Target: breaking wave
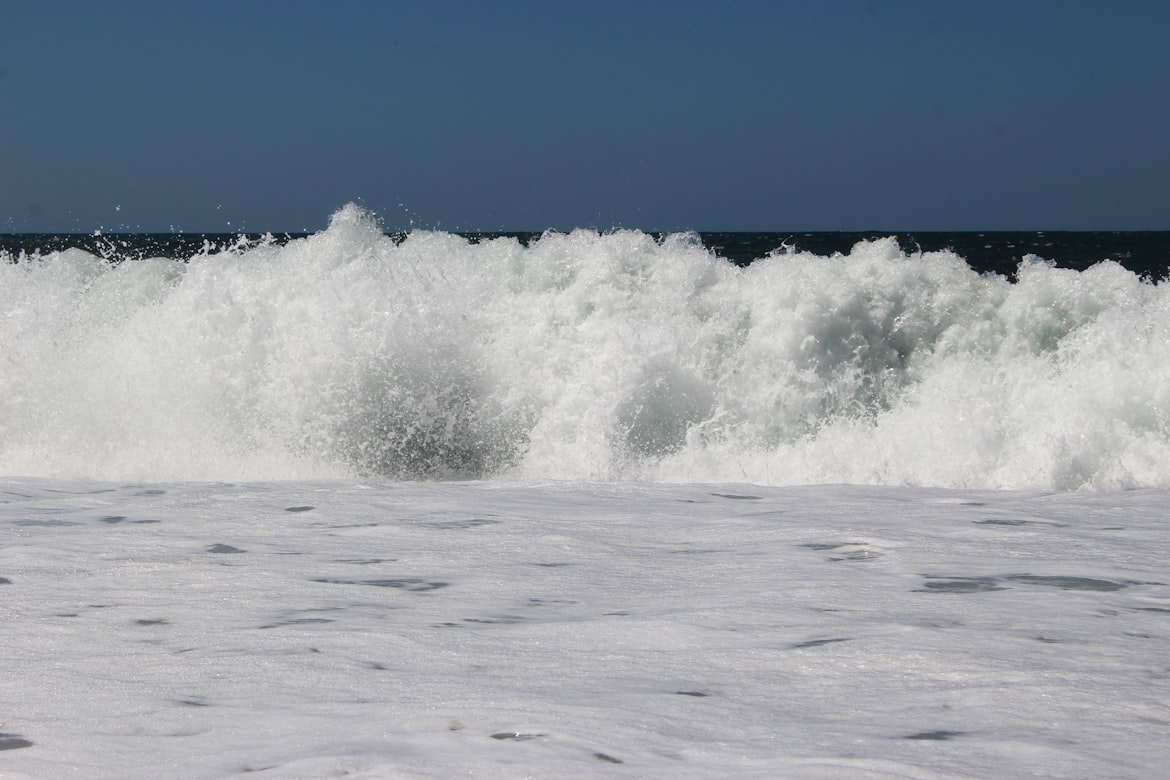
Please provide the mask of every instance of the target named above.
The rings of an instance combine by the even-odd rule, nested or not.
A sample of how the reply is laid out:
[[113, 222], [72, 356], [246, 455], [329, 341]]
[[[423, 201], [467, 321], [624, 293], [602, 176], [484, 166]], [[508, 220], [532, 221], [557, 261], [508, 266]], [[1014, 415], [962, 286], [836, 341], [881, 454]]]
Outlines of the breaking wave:
[[441, 231], [386, 237], [373, 216], [352, 205], [335, 213], [327, 230], [283, 245], [267, 239], [185, 257], [112, 262], [74, 248], [0, 263], [0, 474], [128, 480], [219, 480], [373, 476], [393, 479], [640, 480], [684, 482], [861, 483], [1000, 488], [1109, 489], [1170, 486], [1170, 289], [1106, 261], [1079, 273], [1027, 257], [1014, 280], [976, 273], [953, 252], [904, 253], [894, 238], [858, 243], [847, 256], [781, 251], [741, 268], [715, 256], [691, 233], [657, 238], [637, 231], [548, 233], [526, 246], [511, 237], [476, 242]]

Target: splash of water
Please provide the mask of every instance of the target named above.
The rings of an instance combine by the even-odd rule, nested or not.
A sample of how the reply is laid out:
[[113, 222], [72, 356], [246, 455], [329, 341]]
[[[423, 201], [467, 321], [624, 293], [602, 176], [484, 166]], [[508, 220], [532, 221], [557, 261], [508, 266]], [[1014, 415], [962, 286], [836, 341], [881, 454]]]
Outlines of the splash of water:
[[873, 483], [1008, 488], [1124, 488], [1170, 485], [1170, 297], [1167, 285], [1144, 281], [1110, 261], [1078, 273], [1026, 259], [1016, 283], [975, 273], [952, 252], [904, 253], [893, 239], [858, 243], [847, 256], [780, 252], [740, 269], [710, 254], [692, 234], [653, 237], [636, 231], [548, 233], [527, 247], [507, 237], [475, 244], [449, 233], [417, 231], [397, 240], [384, 235], [372, 215], [350, 205], [334, 215], [327, 230], [282, 246], [268, 240], [182, 258], [113, 262], [73, 249], [0, 265], [0, 473], [118, 479], [293, 479], [361, 474], [397, 479], [460, 478]]

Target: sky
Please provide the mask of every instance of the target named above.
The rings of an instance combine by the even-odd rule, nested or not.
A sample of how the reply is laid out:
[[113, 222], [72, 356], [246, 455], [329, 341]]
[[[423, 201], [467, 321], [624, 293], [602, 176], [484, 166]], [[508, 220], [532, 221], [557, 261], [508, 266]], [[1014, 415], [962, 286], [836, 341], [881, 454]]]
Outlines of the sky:
[[321, 230], [336, 209], [353, 201], [378, 214], [388, 230], [419, 228], [464, 231], [637, 228], [647, 230], [1170, 230], [1170, 45], [1170, 2], [1001, 0], [621, 1], [488, 0], [460, 2], [202, 0], [188, 3], [0, 0], [0, 232], [292, 232]]

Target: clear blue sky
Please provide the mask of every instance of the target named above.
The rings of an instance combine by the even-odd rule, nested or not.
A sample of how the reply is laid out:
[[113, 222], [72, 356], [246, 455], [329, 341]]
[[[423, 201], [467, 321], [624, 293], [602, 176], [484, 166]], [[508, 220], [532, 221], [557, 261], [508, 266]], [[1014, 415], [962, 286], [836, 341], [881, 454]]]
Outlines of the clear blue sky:
[[316, 231], [345, 202], [356, 201], [383, 216], [387, 229], [518, 230], [573, 227], [723, 230], [1170, 229], [1170, 2], [1130, 0], [973, 0], [625, 1], [301, 2], [295, 0], [167, 2], [0, 0], [0, 231]]

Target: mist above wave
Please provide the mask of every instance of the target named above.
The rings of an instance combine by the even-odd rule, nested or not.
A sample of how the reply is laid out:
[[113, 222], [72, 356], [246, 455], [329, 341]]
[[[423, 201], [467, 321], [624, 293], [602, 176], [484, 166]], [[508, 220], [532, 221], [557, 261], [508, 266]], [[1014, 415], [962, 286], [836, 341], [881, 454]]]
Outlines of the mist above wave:
[[261, 242], [188, 257], [112, 263], [76, 249], [0, 265], [0, 473], [124, 479], [249, 479], [374, 475], [397, 479], [467, 478], [870, 483], [981, 487], [1114, 488], [1170, 485], [1170, 331], [1167, 289], [1106, 261], [1081, 273], [1026, 259], [1015, 282], [974, 272], [953, 252], [904, 253], [894, 239], [858, 243], [848, 255], [776, 254], [742, 269], [714, 256], [691, 234], [654, 237], [637, 231], [548, 233], [526, 247], [510, 237], [474, 243], [450, 233], [417, 231], [398, 241], [384, 235], [372, 215], [350, 205], [335, 214], [327, 231], [287, 243]]

